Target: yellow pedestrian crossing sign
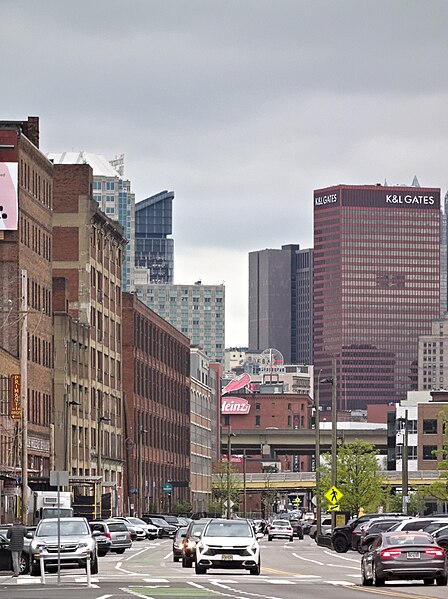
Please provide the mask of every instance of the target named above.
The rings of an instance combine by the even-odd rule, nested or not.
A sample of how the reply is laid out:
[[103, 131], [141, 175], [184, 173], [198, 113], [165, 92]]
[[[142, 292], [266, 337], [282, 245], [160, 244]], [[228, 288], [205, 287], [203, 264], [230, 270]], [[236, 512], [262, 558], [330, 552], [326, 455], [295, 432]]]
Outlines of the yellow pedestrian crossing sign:
[[335, 486], [332, 486], [327, 492], [324, 496], [330, 503], [334, 505], [339, 503], [340, 499], [343, 497], [343, 493]]
[[293, 504], [297, 507], [300, 506], [301, 502], [301, 499], [298, 497], [297, 497], [293, 500]]

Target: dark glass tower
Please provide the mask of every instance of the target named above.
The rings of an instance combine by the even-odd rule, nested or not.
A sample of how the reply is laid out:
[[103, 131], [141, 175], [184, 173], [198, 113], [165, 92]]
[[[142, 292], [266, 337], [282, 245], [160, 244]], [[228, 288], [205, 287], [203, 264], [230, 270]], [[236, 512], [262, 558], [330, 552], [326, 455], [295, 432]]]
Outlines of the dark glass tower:
[[174, 240], [167, 237], [172, 234], [172, 204], [175, 192], [163, 191], [138, 202], [135, 207], [135, 266], [144, 268], [148, 270], [150, 283], [173, 283], [174, 259]]
[[[314, 363], [315, 381], [332, 375], [332, 363], [336, 360], [338, 409], [365, 409], [368, 404], [385, 404], [405, 399], [407, 390], [417, 390], [418, 337], [431, 332], [431, 321], [439, 316], [440, 296], [440, 189], [430, 188], [341, 185], [314, 191]], [[321, 403], [331, 404], [331, 385], [320, 385]]]

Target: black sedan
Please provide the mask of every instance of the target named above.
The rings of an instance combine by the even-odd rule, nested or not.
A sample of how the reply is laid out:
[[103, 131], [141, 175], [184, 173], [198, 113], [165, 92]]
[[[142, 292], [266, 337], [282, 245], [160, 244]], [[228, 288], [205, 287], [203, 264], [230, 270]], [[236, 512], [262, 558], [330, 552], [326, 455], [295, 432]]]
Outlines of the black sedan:
[[443, 549], [435, 543], [431, 535], [423, 532], [404, 531], [402, 532], [388, 532], [380, 533], [373, 543], [370, 550], [363, 554], [361, 564], [361, 577], [363, 586], [383, 586], [387, 580], [423, 580], [425, 585], [430, 585], [435, 582], [440, 586], [447, 586], [448, 574], [446, 557]]
[[177, 562], [181, 560], [183, 555], [183, 543], [186, 533], [188, 527], [180, 527], [177, 531], [175, 536], [173, 539], [172, 549], [173, 551], [173, 562]]

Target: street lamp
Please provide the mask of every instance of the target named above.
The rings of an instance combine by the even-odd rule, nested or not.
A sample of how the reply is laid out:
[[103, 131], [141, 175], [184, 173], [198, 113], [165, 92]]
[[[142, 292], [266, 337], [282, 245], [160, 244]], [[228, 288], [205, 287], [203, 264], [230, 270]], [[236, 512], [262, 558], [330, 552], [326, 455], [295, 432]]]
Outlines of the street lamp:
[[71, 471], [71, 463], [72, 445], [71, 424], [71, 420], [69, 417], [69, 410], [70, 406], [81, 406], [81, 403], [75, 400], [65, 400], [64, 410], [65, 412], [65, 457], [64, 461], [65, 471]]
[[230, 520], [231, 510], [231, 489], [230, 478], [231, 470], [230, 466], [231, 462], [231, 437], [236, 437], [235, 433], [231, 433], [229, 428], [227, 436], [227, 497], [226, 518]]
[[142, 490], [143, 482], [143, 467], [142, 460], [143, 456], [142, 445], [142, 436], [148, 432], [147, 430], [140, 426], [138, 433], [138, 511], [138, 515], [140, 518], [143, 513], [143, 494]]
[[315, 401], [315, 463], [316, 485], [316, 513], [317, 525], [316, 534], [317, 536], [321, 535], [321, 511], [322, 509], [319, 495], [320, 477], [320, 399], [320, 383], [325, 384], [326, 383], [333, 384], [333, 378], [320, 378], [322, 373], [322, 369], [319, 369]]

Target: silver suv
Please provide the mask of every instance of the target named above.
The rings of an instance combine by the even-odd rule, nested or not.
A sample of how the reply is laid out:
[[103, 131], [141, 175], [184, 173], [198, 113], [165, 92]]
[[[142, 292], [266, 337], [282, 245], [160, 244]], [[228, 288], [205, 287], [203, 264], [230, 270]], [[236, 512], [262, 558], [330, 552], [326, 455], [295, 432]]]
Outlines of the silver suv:
[[[95, 575], [98, 571], [98, 564], [97, 545], [94, 537], [97, 533], [91, 533], [87, 519], [79, 517], [60, 518], [60, 554], [61, 566], [68, 565], [75, 565], [87, 569], [87, 559], [90, 555], [91, 565], [91, 573]], [[40, 576], [40, 555], [44, 558], [45, 569], [57, 567], [58, 559], [58, 518], [40, 520], [30, 544], [30, 576]]]
[[223, 519], [211, 519], [209, 523], [205, 526], [204, 530], [196, 544], [196, 553], [195, 568], [196, 574], [205, 574], [208, 568], [241, 569], [249, 570], [252, 575], [260, 575], [260, 547], [258, 541], [263, 535], [259, 533], [255, 534], [251, 525], [246, 519], [227, 520]]

